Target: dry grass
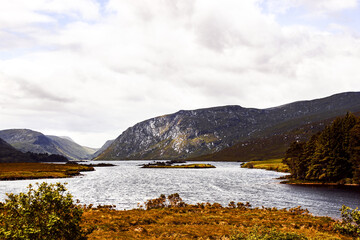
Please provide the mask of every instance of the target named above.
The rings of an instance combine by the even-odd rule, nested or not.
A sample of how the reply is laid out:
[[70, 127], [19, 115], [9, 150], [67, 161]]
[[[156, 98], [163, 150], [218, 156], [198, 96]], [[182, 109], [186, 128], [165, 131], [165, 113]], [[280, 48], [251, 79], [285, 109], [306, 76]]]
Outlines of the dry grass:
[[72, 176], [79, 175], [81, 171], [93, 171], [95, 168], [86, 166], [73, 164], [60, 164], [38, 163], [0, 163], [0, 180], [11, 180], [30, 179], [53, 178], [63, 178]]
[[142, 168], [214, 168], [216, 167], [210, 164], [187, 164], [185, 165], [163, 165], [165, 166], [159, 165], [147, 165]]
[[263, 169], [276, 171], [281, 172], [289, 172], [289, 169], [287, 165], [282, 163], [282, 159], [269, 159], [271, 160], [257, 161], [253, 161], [245, 163], [242, 167], [245, 168], [250, 168]]
[[268, 232], [272, 230], [277, 232], [302, 235], [308, 239], [352, 239], [349, 237], [341, 235], [333, 230], [334, 222], [331, 218], [325, 217], [315, 217], [310, 215], [298, 208], [290, 210], [265, 209], [233, 208], [222, 208], [203, 205], [202, 207], [193, 205], [185, 207], [168, 208], [145, 210], [137, 209], [125, 211], [121, 211], [106, 209], [87, 209], [84, 213], [82, 225], [87, 229], [91, 229], [94, 231], [89, 235], [89, 239], [224, 239], [243, 239], [236, 236], [245, 235], [245, 236], [252, 232], [257, 231]]

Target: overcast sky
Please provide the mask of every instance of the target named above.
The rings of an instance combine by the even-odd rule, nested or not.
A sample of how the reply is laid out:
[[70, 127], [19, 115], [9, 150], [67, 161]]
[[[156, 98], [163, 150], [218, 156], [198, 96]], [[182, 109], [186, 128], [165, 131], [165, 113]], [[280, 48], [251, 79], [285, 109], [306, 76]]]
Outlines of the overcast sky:
[[226, 105], [240, 105], [245, 107], [268, 108], [295, 101], [324, 97], [340, 92], [360, 90], [360, 2], [355, 0], [149, 0], [13, 0], [2, 1], [0, 11], [0, 129], [19, 128], [28, 128], [48, 134], [72, 137], [78, 144], [99, 148], [106, 140], [115, 138], [130, 126], [149, 118], [178, 111]]

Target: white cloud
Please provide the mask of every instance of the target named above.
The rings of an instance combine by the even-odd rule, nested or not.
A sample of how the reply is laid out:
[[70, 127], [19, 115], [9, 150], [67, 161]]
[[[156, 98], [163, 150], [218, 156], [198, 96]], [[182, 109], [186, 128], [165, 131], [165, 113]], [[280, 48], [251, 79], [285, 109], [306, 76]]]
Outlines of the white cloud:
[[[82, 144], [99, 147], [105, 140], [114, 138], [127, 128], [142, 120], [182, 109], [191, 109], [229, 104], [237, 104], [247, 107], [270, 107], [297, 100], [321, 97], [342, 91], [358, 90], [359, 62], [360, 58], [359, 39], [345, 32], [334, 34], [303, 26], [283, 26], [275, 21], [275, 15], [263, 13], [258, 1], [223, 0], [139, 1], [128, 0], [120, 1], [110, 0], [104, 9], [103, 16], [99, 15], [100, 5], [90, 0], [76, 1], [56, 1], [34, 0], [32, 4], [18, 0], [5, 5], [5, 9], [24, 16], [17, 18], [0, 16], [0, 36], [7, 40], [0, 43], [0, 78], [0, 128], [26, 127], [41, 131], [47, 134], [69, 135]], [[35, 24], [39, 22], [53, 24], [57, 21], [55, 30], [46, 26]], [[72, 20], [60, 25], [61, 15], [68, 16]], [[7, 29], [15, 29], [17, 34], [9, 33]], [[336, 8], [327, 6], [329, 11]], [[311, 4], [303, 0], [302, 4]], [[313, 5], [314, 9], [322, 5]]]
[[316, 14], [323, 14], [341, 11], [343, 10], [356, 8], [358, 5], [358, 0], [266, 0], [267, 5], [272, 12], [276, 12], [283, 13], [287, 11], [292, 8], [303, 7], [312, 12]]

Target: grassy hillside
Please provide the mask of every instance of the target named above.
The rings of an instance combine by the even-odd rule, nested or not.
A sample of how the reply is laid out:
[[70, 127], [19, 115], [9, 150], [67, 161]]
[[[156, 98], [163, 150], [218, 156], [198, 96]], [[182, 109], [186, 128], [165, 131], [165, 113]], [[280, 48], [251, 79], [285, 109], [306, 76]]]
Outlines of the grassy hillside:
[[[205, 155], [193, 158], [185, 159], [189, 161], [238, 161], [242, 162], [251, 161], [258, 161], [272, 159], [283, 158], [286, 151], [292, 142], [297, 141], [306, 141], [314, 134], [321, 131], [335, 119], [331, 118], [322, 121], [306, 124], [288, 132], [280, 133], [276, 133], [269, 137], [260, 137], [241, 142], [212, 154]], [[282, 123], [280, 125], [273, 127], [271, 131], [284, 127]], [[356, 115], [360, 115], [359, 111]]]
[[31, 159], [28, 155], [17, 150], [9, 144], [0, 138], [0, 163], [13, 162], [35, 162], [35, 160]]
[[62, 155], [66, 156], [71, 159], [91, 159], [93, 154], [97, 151], [96, 150], [91, 148], [84, 147], [68, 139], [61, 137], [47, 135], [45, 136], [53, 140], [55, 145], [56, 145], [58, 151], [62, 153]]

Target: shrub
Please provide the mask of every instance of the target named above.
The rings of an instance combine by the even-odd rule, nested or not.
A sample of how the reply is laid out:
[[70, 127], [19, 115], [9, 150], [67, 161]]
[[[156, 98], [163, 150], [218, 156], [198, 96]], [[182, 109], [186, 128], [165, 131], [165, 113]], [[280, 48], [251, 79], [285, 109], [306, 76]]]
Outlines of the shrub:
[[152, 209], [156, 209], [170, 207], [185, 207], [186, 205], [181, 198], [178, 193], [175, 193], [170, 195], [166, 198], [167, 197], [163, 194], [161, 194], [159, 198], [147, 200], [144, 204], [145, 204], [146, 210]]
[[239, 234], [234, 234], [229, 238], [232, 240], [304, 240], [309, 239], [304, 236], [296, 233], [286, 232], [282, 232], [274, 228], [270, 229], [263, 228], [255, 226], [251, 231], [249, 234], [237, 233]]
[[342, 233], [350, 235], [356, 237], [360, 237], [360, 212], [358, 208], [354, 209], [352, 209], [344, 205], [343, 205], [341, 209], [342, 221], [337, 223], [334, 228], [338, 230]]
[[72, 195], [66, 192], [65, 186], [59, 183], [53, 184], [44, 183], [36, 184], [38, 188], [34, 189], [32, 185], [28, 185], [28, 193], [12, 194], [7, 194], [8, 199], [6, 199], [2, 207], [2, 211], [0, 215], [0, 239], [57, 239], [62, 240], [73, 239], [75, 240], [86, 239], [86, 233], [82, 231], [80, 225], [81, 217], [83, 212], [80, 206], [75, 205], [72, 199]]

